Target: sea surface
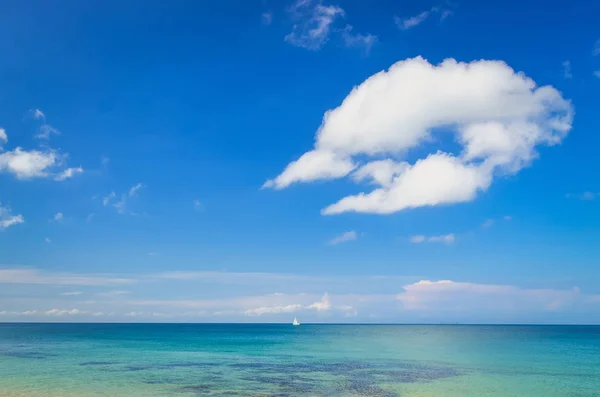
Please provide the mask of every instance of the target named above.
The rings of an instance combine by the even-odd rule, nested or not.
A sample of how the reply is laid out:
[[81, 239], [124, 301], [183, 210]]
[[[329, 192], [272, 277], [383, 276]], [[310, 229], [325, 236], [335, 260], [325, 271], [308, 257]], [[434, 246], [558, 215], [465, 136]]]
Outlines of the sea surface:
[[459, 326], [409, 325], [249, 325], [101, 324], [0, 324], [0, 397], [76, 397], [234, 396], [263, 397], [305, 396], [440, 397], [600, 397], [600, 326]]

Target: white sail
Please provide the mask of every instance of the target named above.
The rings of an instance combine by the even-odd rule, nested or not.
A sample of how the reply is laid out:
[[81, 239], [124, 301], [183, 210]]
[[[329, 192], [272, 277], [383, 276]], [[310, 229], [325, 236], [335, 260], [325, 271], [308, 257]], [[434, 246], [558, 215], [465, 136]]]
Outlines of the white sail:
[[297, 319], [296, 316], [293, 321], [293, 325], [296, 326], [300, 325], [300, 323]]

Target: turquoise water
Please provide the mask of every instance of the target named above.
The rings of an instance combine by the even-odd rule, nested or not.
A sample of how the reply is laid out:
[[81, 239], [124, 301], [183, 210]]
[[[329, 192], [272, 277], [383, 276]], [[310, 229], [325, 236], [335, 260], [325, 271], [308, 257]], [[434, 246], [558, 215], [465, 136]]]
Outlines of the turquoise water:
[[147, 397], [162, 396], [227, 396], [276, 397], [294, 396], [451, 397], [513, 396], [550, 397], [600, 397], [600, 327], [557, 326], [307, 325], [296, 327], [289, 325], [47, 324], [0, 324], [0, 396], [76, 396]]

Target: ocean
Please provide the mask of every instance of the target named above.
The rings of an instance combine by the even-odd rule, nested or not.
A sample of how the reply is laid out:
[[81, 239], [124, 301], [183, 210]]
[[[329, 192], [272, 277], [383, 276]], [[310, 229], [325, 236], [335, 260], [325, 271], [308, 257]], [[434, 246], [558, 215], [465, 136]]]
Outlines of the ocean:
[[430, 325], [315, 325], [201, 324], [0, 324], [0, 397], [95, 397], [215, 396], [280, 397], [291, 396], [454, 397], [600, 397], [600, 326], [488, 326]]

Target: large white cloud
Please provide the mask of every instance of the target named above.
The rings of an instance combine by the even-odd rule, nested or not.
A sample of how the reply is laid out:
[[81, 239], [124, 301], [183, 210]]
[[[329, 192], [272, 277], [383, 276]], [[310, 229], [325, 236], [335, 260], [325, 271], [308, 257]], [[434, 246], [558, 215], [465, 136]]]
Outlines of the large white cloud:
[[[326, 112], [316, 135], [315, 148], [291, 163], [279, 176], [265, 183], [265, 187], [284, 188], [294, 183], [339, 178], [351, 174], [356, 181], [370, 179], [380, 187], [370, 192], [347, 197], [325, 209], [324, 214], [335, 214], [347, 211], [379, 213], [390, 213], [409, 208], [474, 200], [478, 192], [488, 190], [495, 176], [515, 173], [536, 159], [536, 146], [559, 144], [571, 128], [573, 113], [572, 105], [555, 88], [548, 86], [538, 87], [534, 81], [500, 61], [476, 61], [466, 64], [450, 58], [435, 66], [420, 57], [395, 63], [389, 70], [377, 73], [352, 90], [339, 107]], [[463, 148], [455, 153], [443, 152], [441, 146], [412, 163], [400, 160], [410, 150], [425, 144], [440, 142], [444, 136], [451, 136]]]

